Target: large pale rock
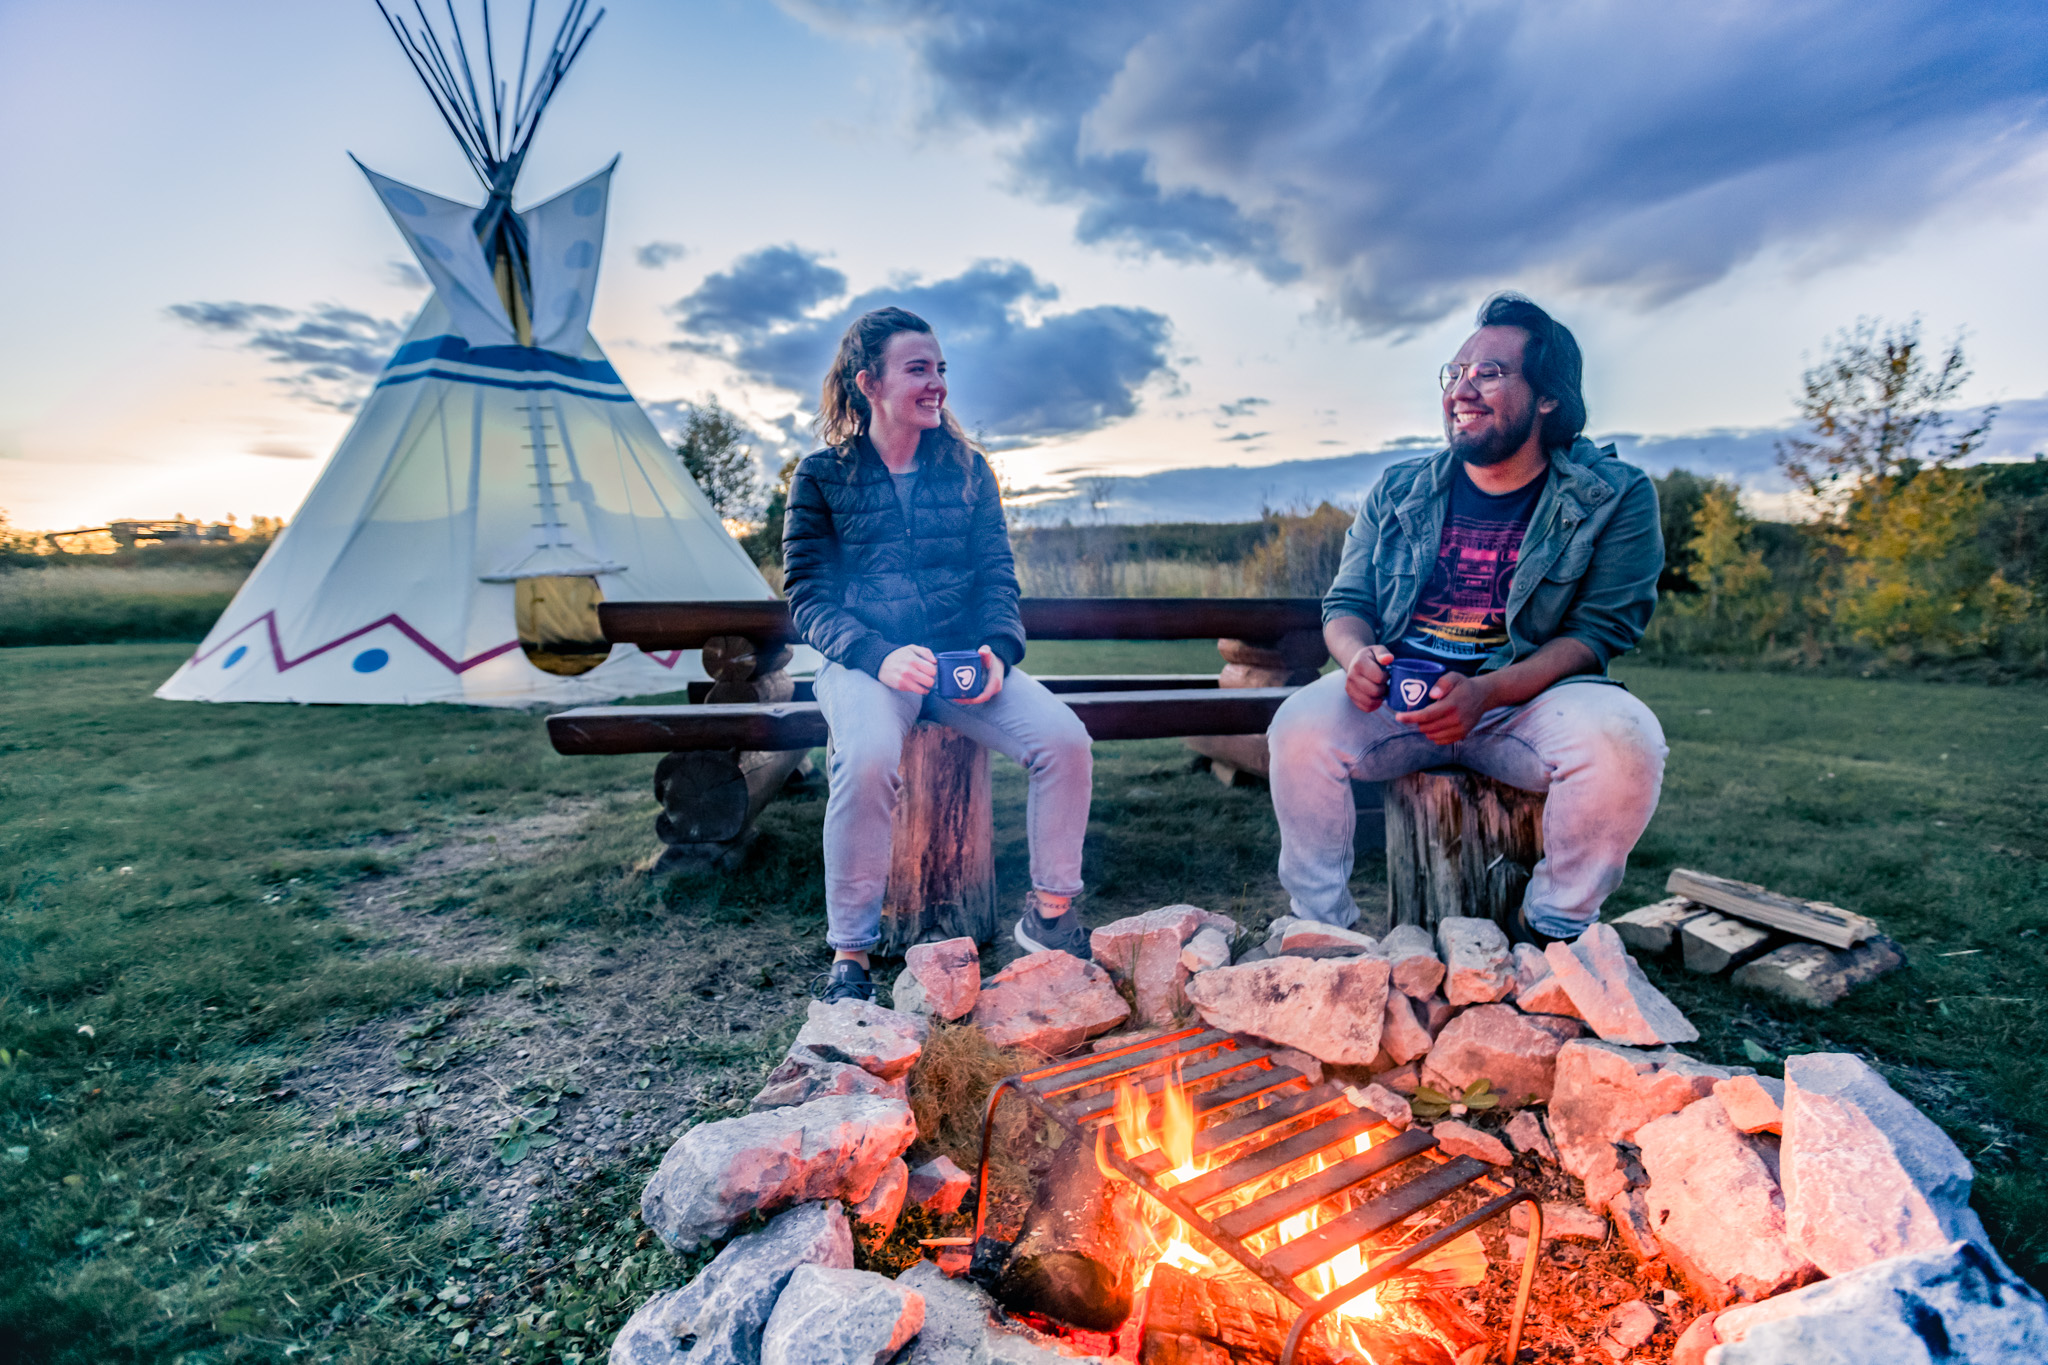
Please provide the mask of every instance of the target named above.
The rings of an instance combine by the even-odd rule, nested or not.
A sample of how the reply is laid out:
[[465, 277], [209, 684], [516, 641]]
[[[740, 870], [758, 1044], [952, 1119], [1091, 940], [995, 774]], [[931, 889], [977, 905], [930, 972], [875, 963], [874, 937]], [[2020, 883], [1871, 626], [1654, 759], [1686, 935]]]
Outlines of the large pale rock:
[[1682, 1109], [1711, 1094], [1715, 1083], [1739, 1072], [1698, 1062], [1671, 1049], [1645, 1050], [1585, 1038], [1563, 1044], [1556, 1056], [1554, 1087], [1548, 1109], [1548, 1123], [1563, 1167], [1586, 1183], [1587, 1204], [1601, 1208], [1629, 1186], [1615, 1143], [1631, 1142], [1642, 1124]]
[[762, 1090], [754, 1098], [749, 1107], [756, 1111], [799, 1105], [821, 1098], [849, 1095], [872, 1095], [908, 1101], [907, 1076], [887, 1081], [847, 1062], [828, 1061], [805, 1048], [792, 1052], [770, 1074]]
[[1180, 965], [1191, 975], [1231, 964], [1230, 939], [1220, 930], [1210, 925], [1198, 931], [1181, 950]]
[[1214, 928], [1227, 937], [1236, 933], [1235, 921], [1190, 905], [1173, 905], [1115, 921], [1094, 930], [1089, 943], [1093, 960], [1117, 981], [1131, 984], [1137, 1021], [1145, 1026], [1171, 1023], [1185, 1008], [1183, 989], [1190, 973], [1180, 960], [1183, 947], [1204, 928]]
[[997, 1047], [1025, 1047], [1049, 1056], [1063, 1054], [1123, 1023], [1132, 1013], [1103, 968], [1059, 951], [1046, 951], [1021, 957], [985, 982], [970, 1018]]
[[1845, 951], [1834, 951], [1813, 943], [1788, 944], [1738, 968], [1730, 979], [1737, 985], [1759, 990], [1795, 1003], [1818, 1008], [1830, 1007], [1855, 988], [1903, 966], [1905, 958], [1893, 941], [1881, 934]]
[[869, 1002], [849, 999], [830, 1004], [815, 1000], [808, 1004], [806, 1021], [791, 1048], [792, 1055], [805, 1050], [827, 1061], [851, 1064], [887, 1081], [905, 1076], [915, 1064], [930, 1033], [930, 1021], [920, 1016], [889, 1009]]
[[1446, 967], [1444, 994], [1453, 1006], [1490, 1003], [1505, 999], [1515, 989], [1516, 979], [1509, 943], [1501, 928], [1490, 919], [1447, 917], [1437, 924], [1437, 943]]
[[1543, 951], [1530, 944], [1514, 944], [1512, 952], [1517, 981], [1515, 993], [1511, 998], [1517, 1008], [1527, 1013], [1555, 1015], [1572, 1018], [1581, 1017], [1560, 980], [1556, 977]]
[[923, 1328], [894, 1365], [1117, 1365], [1095, 1356], [1075, 1357], [1057, 1348], [1065, 1344], [1051, 1341], [1019, 1324], [1001, 1321], [994, 1315], [995, 1305], [990, 1295], [970, 1280], [948, 1278], [933, 1262], [920, 1260], [898, 1276], [895, 1283], [921, 1295], [926, 1303]]
[[1687, 921], [1681, 928], [1679, 934], [1685, 968], [1693, 972], [1711, 975], [1726, 971], [1761, 954], [1771, 937], [1769, 930], [1717, 913], [1710, 913]]
[[949, 1215], [957, 1212], [972, 1183], [972, 1178], [948, 1157], [943, 1155], [910, 1171], [908, 1189], [908, 1201], [934, 1215]]
[[1784, 1201], [1766, 1142], [1746, 1136], [1731, 1123], [1721, 1102], [1711, 1096], [1641, 1126], [1634, 1139], [1650, 1183], [1645, 1196], [1664, 1251], [1699, 1296], [1718, 1309], [1733, 1300], [1761, 1299], [1815, 1276], [1813, 1265], [1786, 1243]]
[[734, 1238], [688, 1286], [656, 1296], [635, 1312], [615, 1339], [609, 1355], [610, 1365], [758, 1365], [762, 1333], [779, 1294], [796, 1268], [807, 1263], [850, 1270], [853, 1264], [853, 1243], [847, 1219], [838, 1203], [816, 1202], [789, 1209], [758, 1230]]
[[1443, 1152], [1451, 1156], [1469, 1156], [1492, 1164], [1505, 1166], [1512, 1162], [1512, 1154], [1500, 1140], [1485, 1132], [1460, 1121], [1445, 1119], [1432, 1124], [1431, 1131]]
[[1203, 1020], [1213, 1028], [1255, 1036], [1288, 1047], [1297, 1048], [1327, 1063], [1367, 1065], [1379, 1054], [1389, 985], [1389, 964], [1382, 958], [1368, 956], [1328, 959], [1285, 957], [1209, 971], [1189, 981], [1188, 995]]
[[874, 1096], [842, 1096], [695, 1126], [673, 1143], [640, 1200], [643, 1221], [675, 1251], [684, 1252], [722, 1236], [752, 1212], [775, 1210], [803, 1200], [865, 1200], [885, 1168], [903, 1154], [917, 1134], [908, 1104]]
[[905, 1203], [909, 1185], [910, 1173], [907, 1164], [900, 1157], [885, 1167], [866, 1197], [851, 1207], [850, 1216], [867, 1241], [874, 1243], [886, 1241], [895, 1229]]
[[1541, 1120], [1534, 1110], [1524, 1108], [1513, 1115], [1506, 1127], [1507, 1136], [1517, 1152], [1534, 1156], [1553, 1165], [1558, 1164], [1558, 1155], [1545, 1130]]
[[1681, 897], [1671, 897], [1662, 901], [1633, 910], [1610, 921], [1626, 946], [1632, 951], [1661, 956], [1677, 945], [1677, 935], [1685, 923], [1712, 912], [1708, 908]]
[[1942, 1248], [1880, 1261], [1848, 1274], [1759, 1303], [1732, 1308], [1714, 1318], [1710, 1330], [1723, 1343], [1705, 1355], [1710, 1365], [2004, 1365], [2048, 1361], [2048, 1304], [1992, 1254], [1971, 1243], [1959, 1241]]
[[1509, 1102], [1549, 1101], [1553, 1093], [1557, 1055], [1562, 1046], [1580, 1034], [1576, 1021], [1558, 1017], [1524, 1015], [1508, 1004], [1493, 1004], [1472, 1007], [1452, 1018], [1429, 1049], [1421, 1070], [1425, 1083], [1461, 1089], [1484, 1077]]
[[1957, 1240], [1985, 1241], [1983, 1228], [1968, 1203], [1974, 1172], [1969, 1162], [1942, 1130], [1894, 1090], [1861, 1059], [1845, 1053], [1808, 1053], [1787, 1058], [1783, 1123], [1783, 1178], [1791, 1243], [1832, 1277], [1847, 1274], [1882, 1258], [1931, 1251]]
[[1378, 942], [1370, 936], [1351, 929], [1298, 919], [1282, 936], [1279, 951], [1281, 955], [1315, 958], [1356, 956], [1378, 952]]
[[1415, 1004], [1408, 996], [1398, 991], [1389, 990], [1387, 998], [1381, 1044], [1387, 1055], [1397, 1064], [1413, 1061], [1429, 1052], [1433, 1041], [1428, 1029], [1418, 1016]]
[[1596, 923], [1570, 944], [1555, 941], [1544, 950], [1553, 971], [1579, 1013], [1599, 1037], [1610, 1041], [1642, 1046], [1692, 1041], [1700, 1035], [1672, 1002], [1652, 985], [1627, 953], [1612, 926]]
[[1445, 968], [1435, 949], [1435, 940], [1427, 929], [1414, 923], [1394, 927], [1379, 943], [1379, 953], [1391, 962], [1393, 988], [1417, 999], [1426, 999], [1434, 994], [1443, 981]]
[[1782, 1080], [1756, 1075], [1741, 1075], [1714, 1083], [1714, 1094], [1722, 1103], [1735, 1127], [1748, 1134], [1770, 1133], [1781, 1134], [1785, 1085]]
[[797, 1268], [780, 1295], [763, 1334], [761, 1365], [883, 1365], [919, 1332], [924, 1323], [925, 1301], [919, 1292], [873, 1272], [807, 1265]]
[[905, 974], [913, 979], [921, 989], [925, 1009], [934, 1016], [949, 1021], [961, 1019], [971, 1012], [980, 991], [980, 965], [977, 945], [972, 937], [964, 936], [938, 942], [913, 945], [905, 953]]

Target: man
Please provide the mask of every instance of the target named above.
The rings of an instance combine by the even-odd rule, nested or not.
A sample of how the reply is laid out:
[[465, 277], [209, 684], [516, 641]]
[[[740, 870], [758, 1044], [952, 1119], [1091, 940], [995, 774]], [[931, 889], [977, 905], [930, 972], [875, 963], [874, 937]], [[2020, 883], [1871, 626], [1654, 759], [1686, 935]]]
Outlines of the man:
[[[1528, 299], [1503, 293], [1483, 305], [1477, 330], [1442, 371], [1445, 450], [1390, 467], [1369, 495], [1349, 532], [1339, 570], [1324, 600], [1324, 635], [1340, 667], [1287, 700], [1269, 728], [1272, 794], [1282, 836], [1279, 874], [1297, 916], [1348, 927], [1359, 913], [1348, 889], [1355, 818], [1348, 780], [1383, 781], [1436, 765], [1460, 765], [1522, 789], [1548, 793], [1544, 816], [1545, 857], [1533, 871], [1514, 937], [1539, 945], [1576, 935], [1595, 920], [1657, 804], [1666, 749], [1659, 722], [1643, 703], [1603, 675], [1609, 660], [1635, 646], [1652, 615], [1663, 552], [1655, 490], [1645, 474], [1583, 438], [1582, 360], [1571, 333]], [[1387, 703], [1387, 669], [1398, 657], [1434, 661], [1447, 669], [1417, 709], [1397, 712]]]

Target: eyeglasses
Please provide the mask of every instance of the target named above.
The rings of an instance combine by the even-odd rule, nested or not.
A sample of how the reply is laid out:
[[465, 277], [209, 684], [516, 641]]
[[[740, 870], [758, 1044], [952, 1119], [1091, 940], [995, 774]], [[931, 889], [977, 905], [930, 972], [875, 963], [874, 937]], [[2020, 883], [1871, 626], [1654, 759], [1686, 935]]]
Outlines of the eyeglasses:
[[1483, 390], [1493, 390], [1507, 377], [1518, 372], [1503, 367], [1496, 362], [1483, 361], [1467, 364], [1453, 362], [1442, 366], [1439, 376], [1441, 388], [1447, 393], [1465, 378], [1469, 377], [1475, 385]]

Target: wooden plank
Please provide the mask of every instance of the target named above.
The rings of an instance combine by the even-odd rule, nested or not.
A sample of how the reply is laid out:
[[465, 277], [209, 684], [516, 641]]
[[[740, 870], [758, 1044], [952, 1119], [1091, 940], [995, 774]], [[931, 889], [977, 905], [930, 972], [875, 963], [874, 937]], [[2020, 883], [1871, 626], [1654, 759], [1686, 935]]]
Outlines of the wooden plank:
[[[547, 717], [548, 732], [557, 752], [568, 754], [662, 753], [701, 749], [794, 750], [822, 746], [828, 737], [825, 722], [815, 702], [750, 705], [602, 707], [577, 708]], [[1184, 737], [1188, 735], [1262, 733], [1293, 688], [1254, 689], [1168, 690], [1068, 694], [1064, 699], [1097, 741]]]
[[[1292, 632], [1321, 630], [1321, 603], [1315, 598], [1023, 598], [1018, 604], [1028, 638], [1072, 640], [1160, 640], [1228, 637], [1251, 641], [1276, 641]], [[599, 620], [607, 639], [651, 649], [697, 649], [717, 635], [741, 635], [760, 641], [789, 641], [798, 638], [785, 601], [771, 599], [752, 601], [690, 602], [609, 602], [599, 605]]]
[[[1033, 679], [1055, 694], [1160, 690], [1205, 690], [1219, 686], [1218, 674], [1068, 675], [1034, 675]], [[687, 683], [687, 694], [691, 705], [701, 705], [707, 701], [714, 683], [709, 680], [697, 680]], [[815, 700], [813, 679], [796, 678], [792, 700], [807, 702]]]
[[1666, 890], [1745, 921], [1776, 929], [1838, 949], [1849, 948], [1881, 932], [1876, 921], [1829, 903], [1806, 900], [1777, 893], [1757, 885], [1680, 868], [1669, 874]]

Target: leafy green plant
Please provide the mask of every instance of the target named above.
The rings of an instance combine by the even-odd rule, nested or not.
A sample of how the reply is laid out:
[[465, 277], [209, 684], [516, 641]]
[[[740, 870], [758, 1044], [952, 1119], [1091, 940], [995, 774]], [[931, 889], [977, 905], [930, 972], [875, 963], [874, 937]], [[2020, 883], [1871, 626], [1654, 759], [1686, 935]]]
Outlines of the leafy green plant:
[[542, 1131], [557, 1115], [557, 1109], [549, 1107], [528, 1110], [514, 1117], [493, 1141], [493, 1151], [505, 1167], [515, 1166], [533, 1151], [557, 1145], [561, 1139], [556, 1135]]
[[1421, 1086], [1411, 1100], [1411, 1109], [1416, 1117], [1430, 1122], [1447, 1116], [1463, 1117], [1470, 1112], [1495, 1108], [1502, 1103], [1502, 1096], [1494, 1091], [1488, 1078], [1480, 1078], [1461, 1090], [1454, 1088], [1446, 1093], [1429, 1086]]

